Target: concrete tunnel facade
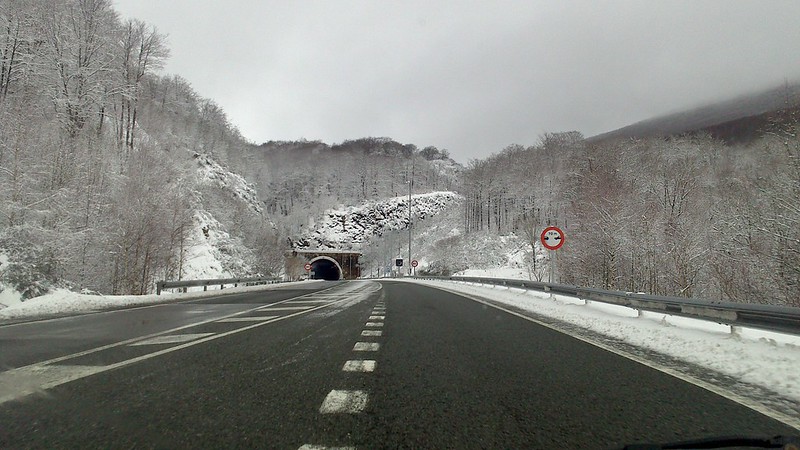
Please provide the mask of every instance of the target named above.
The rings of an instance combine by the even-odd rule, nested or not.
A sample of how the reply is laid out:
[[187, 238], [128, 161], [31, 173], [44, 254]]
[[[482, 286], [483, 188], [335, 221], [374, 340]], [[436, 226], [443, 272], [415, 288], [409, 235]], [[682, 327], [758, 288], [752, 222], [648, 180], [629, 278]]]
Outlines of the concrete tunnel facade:
[[[297, 280], [303, 278], [305, 274], [312, 279], [334, 280], [347, 279], [356, 279], [360, 277], [361, 271], [359, 258], [363, 255], [359, 252], [331, 250], [294, 250], [285, 254], [285, 272], [291, 280]], [[305, 270], [306, 263], [311, 266], [310, 270]]]

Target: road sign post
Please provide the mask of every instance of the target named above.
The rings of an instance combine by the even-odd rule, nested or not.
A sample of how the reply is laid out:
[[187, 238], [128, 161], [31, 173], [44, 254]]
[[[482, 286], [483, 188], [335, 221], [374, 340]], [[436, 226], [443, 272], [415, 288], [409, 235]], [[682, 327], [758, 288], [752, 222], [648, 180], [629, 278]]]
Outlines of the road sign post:
[[412, 269], [412, 275], [415, 276], [416, 267], [419, 265], [417, 264], [419, 264], [417, 260], [411, 260], [411, 264], [410, 262]]
[[551, 226], [543, 230], [540, 237], [542, 245], [548, 250], [549, 262], [549, 283], [556, 283], [556, 257], [555, 252], [563, 246], [565, 239], [565, 235], [563, 231], [557, 227]]

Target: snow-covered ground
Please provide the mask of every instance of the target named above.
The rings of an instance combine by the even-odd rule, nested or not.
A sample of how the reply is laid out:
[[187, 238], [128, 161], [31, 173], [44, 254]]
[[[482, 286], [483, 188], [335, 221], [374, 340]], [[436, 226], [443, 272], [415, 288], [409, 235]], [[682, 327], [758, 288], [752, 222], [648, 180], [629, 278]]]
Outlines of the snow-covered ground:
[[[490, 300], [495, 304], [507, 306], [512, 310], [522, 310], [610, 338], [604, 342], [619, 341], [719, 373], [747, 384], [730, 390], [747, 389], [747, 385], [759, 387], [784, 399], [784, 413], [793, 426], [800, 427], [800, 372], [797, 368], [800, 357], [800, 336], [745, 328], [732, 335], [730, 327], [711, 322], [661, 314], [645, 312], [640, 318], [637, 311], [629, 308], [597, 302], [588, 302], [567, 296], [551, 296], [541, 292], [510, 288], [444, 281], [414, 281]], [[758, 397], [764, 394], [759, 391], [752, 396]], [[777, 402], [764, 400], [772, 405]], [[589, 341], [596, 342], [590, 336]], [[746, 397], [748, 393], [739, 393]]]
[[[88, 295], [75, 293], [67, 290], [60, 289], [48, 294], [22, 302], [17, 301], [5, 308], [0, 310], [0, 320], [23, 319], [63, 314], [84, 313], [134, 306], [143, 306], [166, 302], [187, 300], [220, 295], [218, 286], [209, 287], [209, 291], [203, 291], [201, 287], [193, 288], [197, 290], [179, 294], [164, 292], [161, 296], [153, 294], [136, 296], [137, 295]], [[243, 287], [232, 287], [224, 289], [224, 294], [269, 290], [299, 284], [317, 283], [321, 281], [309, 281], [281, 283], [277, 284]]]

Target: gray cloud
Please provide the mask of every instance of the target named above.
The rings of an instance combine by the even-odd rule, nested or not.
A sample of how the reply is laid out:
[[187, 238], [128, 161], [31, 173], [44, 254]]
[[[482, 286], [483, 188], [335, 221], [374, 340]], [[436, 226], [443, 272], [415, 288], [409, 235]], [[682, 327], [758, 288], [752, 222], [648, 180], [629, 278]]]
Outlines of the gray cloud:
[[189, 80], [200, 94], [218, 102], [247, 138], [257, 143], [273, 139], [320, 139], [330, 142], [365, 136], [389, 136], [401, 141], [447, 148], [460, 161], [486, 156], [512, 143], [533, 144], [544, 131], [579, 130], [588, 136], [616, 128], [639, 120], [771, 86], [800, 77], [800, 1], [594, 1], [510, 2], [413, 0], [400, 2], [348, 1], [277, 1], [115, 0], [121, 16], [141, 18], [168, 34], [172, 56], [165, 69]]

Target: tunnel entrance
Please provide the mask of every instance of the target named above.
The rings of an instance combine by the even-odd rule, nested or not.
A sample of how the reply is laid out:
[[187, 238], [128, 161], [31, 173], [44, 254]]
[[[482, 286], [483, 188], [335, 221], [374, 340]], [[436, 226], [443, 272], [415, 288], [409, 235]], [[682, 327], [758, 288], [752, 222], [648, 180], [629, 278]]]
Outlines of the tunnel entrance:
[[307, 277], [315, 279], [336, 280], [350, 280], [359, 278], [361, 273], [361, 265], [358, 259], [363, 255], [359, 252], [350, 250], [320, 249], [295, 249], [285, 253], [285, 272], [288, 279], [297, 281]]
[[310, 262], [311, 266], [311, 279], [338, 280], [342, 279], [342, 273], [337, 263], [331, 259], [321, 257]]

